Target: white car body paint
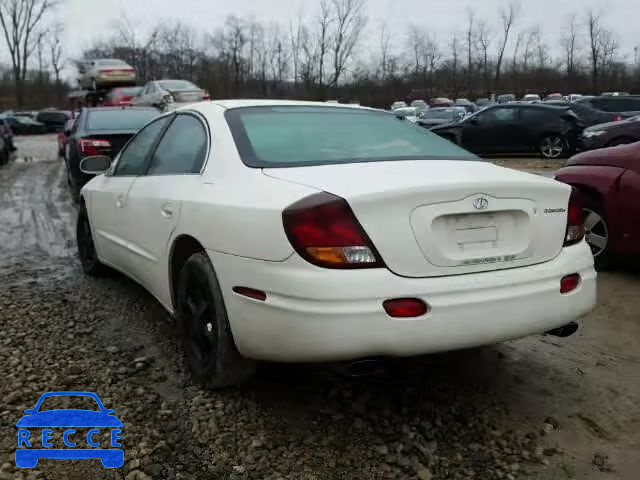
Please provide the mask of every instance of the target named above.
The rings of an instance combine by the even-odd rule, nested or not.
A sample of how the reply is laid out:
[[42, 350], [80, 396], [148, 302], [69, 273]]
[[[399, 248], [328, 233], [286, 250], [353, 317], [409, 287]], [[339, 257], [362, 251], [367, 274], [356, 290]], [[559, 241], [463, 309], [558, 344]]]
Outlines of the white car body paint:
[[[243, 164], [224, 116], [225, 109], [265, 105], [313, 105], [329, 108], [363, 108], [322, 103], [241, 100], [206, 102], [187, 106], [180, 111], [194, 112], [209, 125], [210, 146], [202, 174], [129, 177], [96, 176], [83, 189], [99, 259], [139, 282], [157, 298], [169, 312], [173, 311], [169, 274], [171, 248], [176, 238], [186, 234], [198, 240], [208, 252], [221, 286], [233, 335], [240, 352], [250, 358], [279, 361], [332, 361], [375, 355], [405, 356], [484, 345], [547, 331], [581, 317], [596, 304], [596, 276], [590, 251], [585, 242], [562, 248], [567, 212], [545, 213], [545, 209], [565, 209], [571, 189], [559, 182], [481, 162], [449, 161], [402, 161], [259, 169]], [[289, 243], [282, 224], [282, 211], [294, 202], [323, 190], [346, 199], [388, 268], [337, 270], [316, 267], [300, 257]], [[381, 306], [384, 299], [407, 297], [421, 298], [431, 307], [421, 318], [391, 319]], [[563, 296], [558, 290], [561, 277], [578, 272], [582, 281], [577, 289]], [[264, 290], [268, 298], [263, 302], [233, 293], [235, 285]], [[480, 214], [472, 204], [479, 196], [488, 202]], [[492, 228], [483, 227], [478, 215], [491, 219]]]

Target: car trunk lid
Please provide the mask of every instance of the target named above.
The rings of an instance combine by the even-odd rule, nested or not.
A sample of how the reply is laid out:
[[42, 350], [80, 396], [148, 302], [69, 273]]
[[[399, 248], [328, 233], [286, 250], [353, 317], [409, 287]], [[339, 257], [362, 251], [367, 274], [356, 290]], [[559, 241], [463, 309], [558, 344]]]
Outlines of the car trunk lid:
[[337, 195], [347, 200], [355, 214], [390, 270], [399, 275], [410, 277], [424, 277], [450, 275], [518, 267], [545, 262], [555, 257], [561, 251], [566, 227], [566, 211], [571, 188], [555, 181], [477, 161], [395, 161], [288, 168], [264, 169], [265, 175], [308, 186]]

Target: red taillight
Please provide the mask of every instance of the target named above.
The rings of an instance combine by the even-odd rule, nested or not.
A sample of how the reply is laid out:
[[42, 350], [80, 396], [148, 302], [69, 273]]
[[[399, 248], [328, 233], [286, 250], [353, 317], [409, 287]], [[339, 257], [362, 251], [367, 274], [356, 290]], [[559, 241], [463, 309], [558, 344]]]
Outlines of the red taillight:
[[407, 298], [403, 298], [399, 299], [394, 299], [383, 301], [383, 307], [385, 311], [390, 317], [397, 318], [410, 318], [422, 316], [428, 312], [428, 307], [426, 303], [419, 299]]
[[580, 284], [581, 278], [579, 274], [572, 274], [563, 277], [560, 281], [560, 293], [565, 294], [569, 293], [575, 290]]
[[328, 268], [367, 268], [380, 267], [384, 265], [373, 245], [356, 218], [347, 202], [343, 199], [328, 193], [322, 192], [305, 198], [286, 208], [283, 212], [283, 223], [286, 234], [291, 244], [301, 257], [315, 265]]
[[615, 117], [615, 121], [620, 121], [622, 120], [622, 116], [619, 114]]
[[209, 92], [205, 90], [202, 98], [204, 100], [210, 100], [210, 96]]
[[111, 148], [111, 144], [108, 140], [94, 139], [80, 139], [79, 144], [79, 148], [82, 154], [86, 156], [99, 155], [101, 154], [100, 149]]
[[237, 286], [232, 288], [233, 292], [246, 297], [261, 301], [265, 301], [267, 296], [265, 292], [263, 291], [247, 287]]
[[584, 237], [585, 233], [583, 221], [583, 206], [579, 191], [577, 189], [573, 188], [570, 196], [567, 214], [567, 223], [564, 246], [572, 245], [581, 241]]

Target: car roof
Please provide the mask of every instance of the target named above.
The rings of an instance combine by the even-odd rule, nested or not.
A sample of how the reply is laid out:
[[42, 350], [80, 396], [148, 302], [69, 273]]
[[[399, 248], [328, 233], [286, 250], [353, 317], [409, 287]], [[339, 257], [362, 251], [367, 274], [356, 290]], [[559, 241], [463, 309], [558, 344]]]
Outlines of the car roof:
[[355, 105], [345, 104], [328, 104], [324, 102], [301, 101], [295, 100], [271, 100], [267, 99], [263, 100], [249, 99], [238, 99], [236, 100], [217, 100], [210, 102], [227, 109], [248, 107], [271, 106], [315, 106], [329, 108], [368, 108]]
[[133, 106], [135, 107], [127, 106], [116, 106], [112, 107], [89, 107], [82, 109], [86, 112], [90, 112], [113, 111], [155, 111], [159, 112], [158, 108], [152, 107], [147, 107], [139, 106], [141, 107]]

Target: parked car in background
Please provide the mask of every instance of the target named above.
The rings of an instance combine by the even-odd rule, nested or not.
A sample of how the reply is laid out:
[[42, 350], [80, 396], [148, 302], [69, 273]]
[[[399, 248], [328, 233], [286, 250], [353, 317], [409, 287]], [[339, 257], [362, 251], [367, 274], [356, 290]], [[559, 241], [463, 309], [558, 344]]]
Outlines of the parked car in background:
[[66, 111], [50, 110], [43, 110], [36, 115], [35, 120], [45, 125], [48, 133], [56, 133], [64, 130], [64, 126], [71, 117], [71, 112]]
[[137, 96], [131, 100], [131, 104], [135, 106], [146, 106], [159, 108], [161, 109], [176, 108], [181, 105], [198, 102], [210, 99], [209, 93], [190, 82], [185, 80], [158, 80], [147, 83]]
[[544, 102], [555, 101], [563, 101], [565, 100], [562, 94], [560, 93], [553, 93], [548, 95], [544, 98]]
[[570, 109], [542, 104], [526, 104], [509, 104], [492, 106], [474, 114], [455, 124], [433, 127], [432, 131], [456, 143], [466, 149], [477, 154], [520, 153], [537, 152], [546, 158], [560, 158], [574, 151], [577, 138], [582, 128], [577, 117]]
[[104, 98], [102, 106], [127, 106], [132, 104], [132, 99], [136, 96], [142, 91], [142, 87], [136, 86], [132, 87], [123, 87], [115, 88], [109, 91]]
[[449, 107], [453, 106], [454, 102], [448, 98], [444, 97], [435, 97], [437, 98], [432, 98], [430, 101], [430, 107]]
[[594, 109], [584, 104], [576, 102], [558, 101], [553, 100], [544, 102], [545, 105], [552, 105], [570, 108], [579, 118], [582, 126], [587, 127], [603, 123], [621, 120], [623, 118], [621, 114], [606, 112]]
[[38, 112], [24, 111], [20, 111], [18, 112], [14, 112], [10, 114], [15, 117], [21, 116], [19, 117], [26, 117], [32, 119], [34, 119]]
[[413, 107], [417, 109], [418, 115], [424, 112], [429, 109], [429, 106], [426, 101], [417, 99], [419, 100], [413, 100], [411, 103], [411, 107]]
[[627, 92], [603, 92], [601, 95], [601, 96], [606, 97], [612, 97], [625, 96], [629, 96], [629, 93]]
[[587, 243], [590, 245], [597, 269], [604, 269], [614, 266], [617, 260], [622, 261], [640, 258], [640, 203], [637, 196], [640, 191], [640, 141], [632, 144], [583, 152], [569, 159], [563, 168], [556, 172], [555, 179], [573, 186], [581, 195], [584, 206], [584, 221]]
[[495, 104], [488, 98], [478, 98], [475, 103], [479, 108], [481, 108]]
[[579, 99], [584, 97], [580, 94], [569, 94], [567, 100], [570, 102], [574, 102]]
[[473, 113], [478, 110], [478, 107], [473, 103], [467, 99], [461, 98], [460, 99], [456, 99], [454, 103], [455, 107], [463, 108], [467, 114], [469, 114]]
[[95, 59], [91, 60], [86, 60], [78, 64], [78, 70], [80, 74], [79, 83], [82, 89], [97, 90], [119, 86], [133, 86], [136, 82], [136, 76], [135, 69], [130, 65], [119, 59]]
[[583, 238], [581, 209], [570, 187], [550, 179], [492, 165], [429, 132], [377, 110], [309, 102], [237, 100], [199, 103], [162, 116], [143, 128], [112, 163], [103, 157], [85, 158], [82, 168], [98, 175], [83, 188], [76, 230], [79, 260], [86, 275], [99, 275], [110, 265], [139, 282], [173, 315], [193, 377], [214, 388], [235, 385], [247, 379], [255, 369], [255, 361], [314, 362], [425, 354], [480, 346], [558, 329], [591, 310], [596, 302], [596, 278], [591, 253]]
[[21, 116], [16, 117], [12, 116], [5, 116], [4, 118], [11, 128], [14, 135], [26, 135], [43, 134], [47, 133], [47, 127], [43, 124], [27, 117]]
[[499, 104], [512, 102], [516, 101], [516, 96], [513, 94], [504, 94], [497, 96], [496, 101]]
[[579, 141], [579, 148], [583, 150], [590, 150], [627, 144], [640, 141], [640, 115], [619, 121], [600, 124], [587, 128], [583, 131]]
[[77, 119], [77, 117], [75, 118], [69, 119], [65, 125], [64, 129], [58, 133], [57, 137], [58, 151], [58, 157], [65, 157], [66, 147], [68, 140], [69, 136]]
[[111, 107], [99, 107], [97, 108], [87, 108], [82, 110], [69, 133], [64, 157], [67, 169], [67, 179], [74, 200], [79, 199], [80, 188], [93, 177], [80, 171], [80, 161], [87, 156], [102, 155], [113, 159], [136, 132], [160, 113], [155, 108]]
[[630, 117], [640, 114], [640, 96], [612, 96], [588, 97], [584, 97], [575, 101], [575, 103], [586, 105], [592, 108], [606, 112], [617, 113], [624, 117]]
[[17, 149], [14, 144], [13, 139], [14, 134], [9, 122], [7, 121], [6, 117], [0, 115], [0, 133], [5, 143], [6, 149], [7, 147], [10, 153], [16, 151]]
[[396, 101], [391, 105], [390, 110], [395, 110], [399, 108], [403, 108], [408, 106], [407, 105], [406, 102], [402, 101]]
[[419, 113], [417, 107], [404, 107], [402, 108], [397, 108], [392, 112], [396, 117], [405, 119], [415, 123], [418, 119]]
[[[536, 94], [526, 94], [522, 99], [523, 102], [530, 103], [534, 103], [541, 102], [541, 98], [540, 95]], [[561, 94], [560, 97], [561, 99]]]
[[461, 107], [434, 107], [425, 112], [418, 118], [417, 123], [422, 126], [428, 128], [438, 125], [448, 124], [454, 122], [459, 122], [467, 115], [467, 111]]

